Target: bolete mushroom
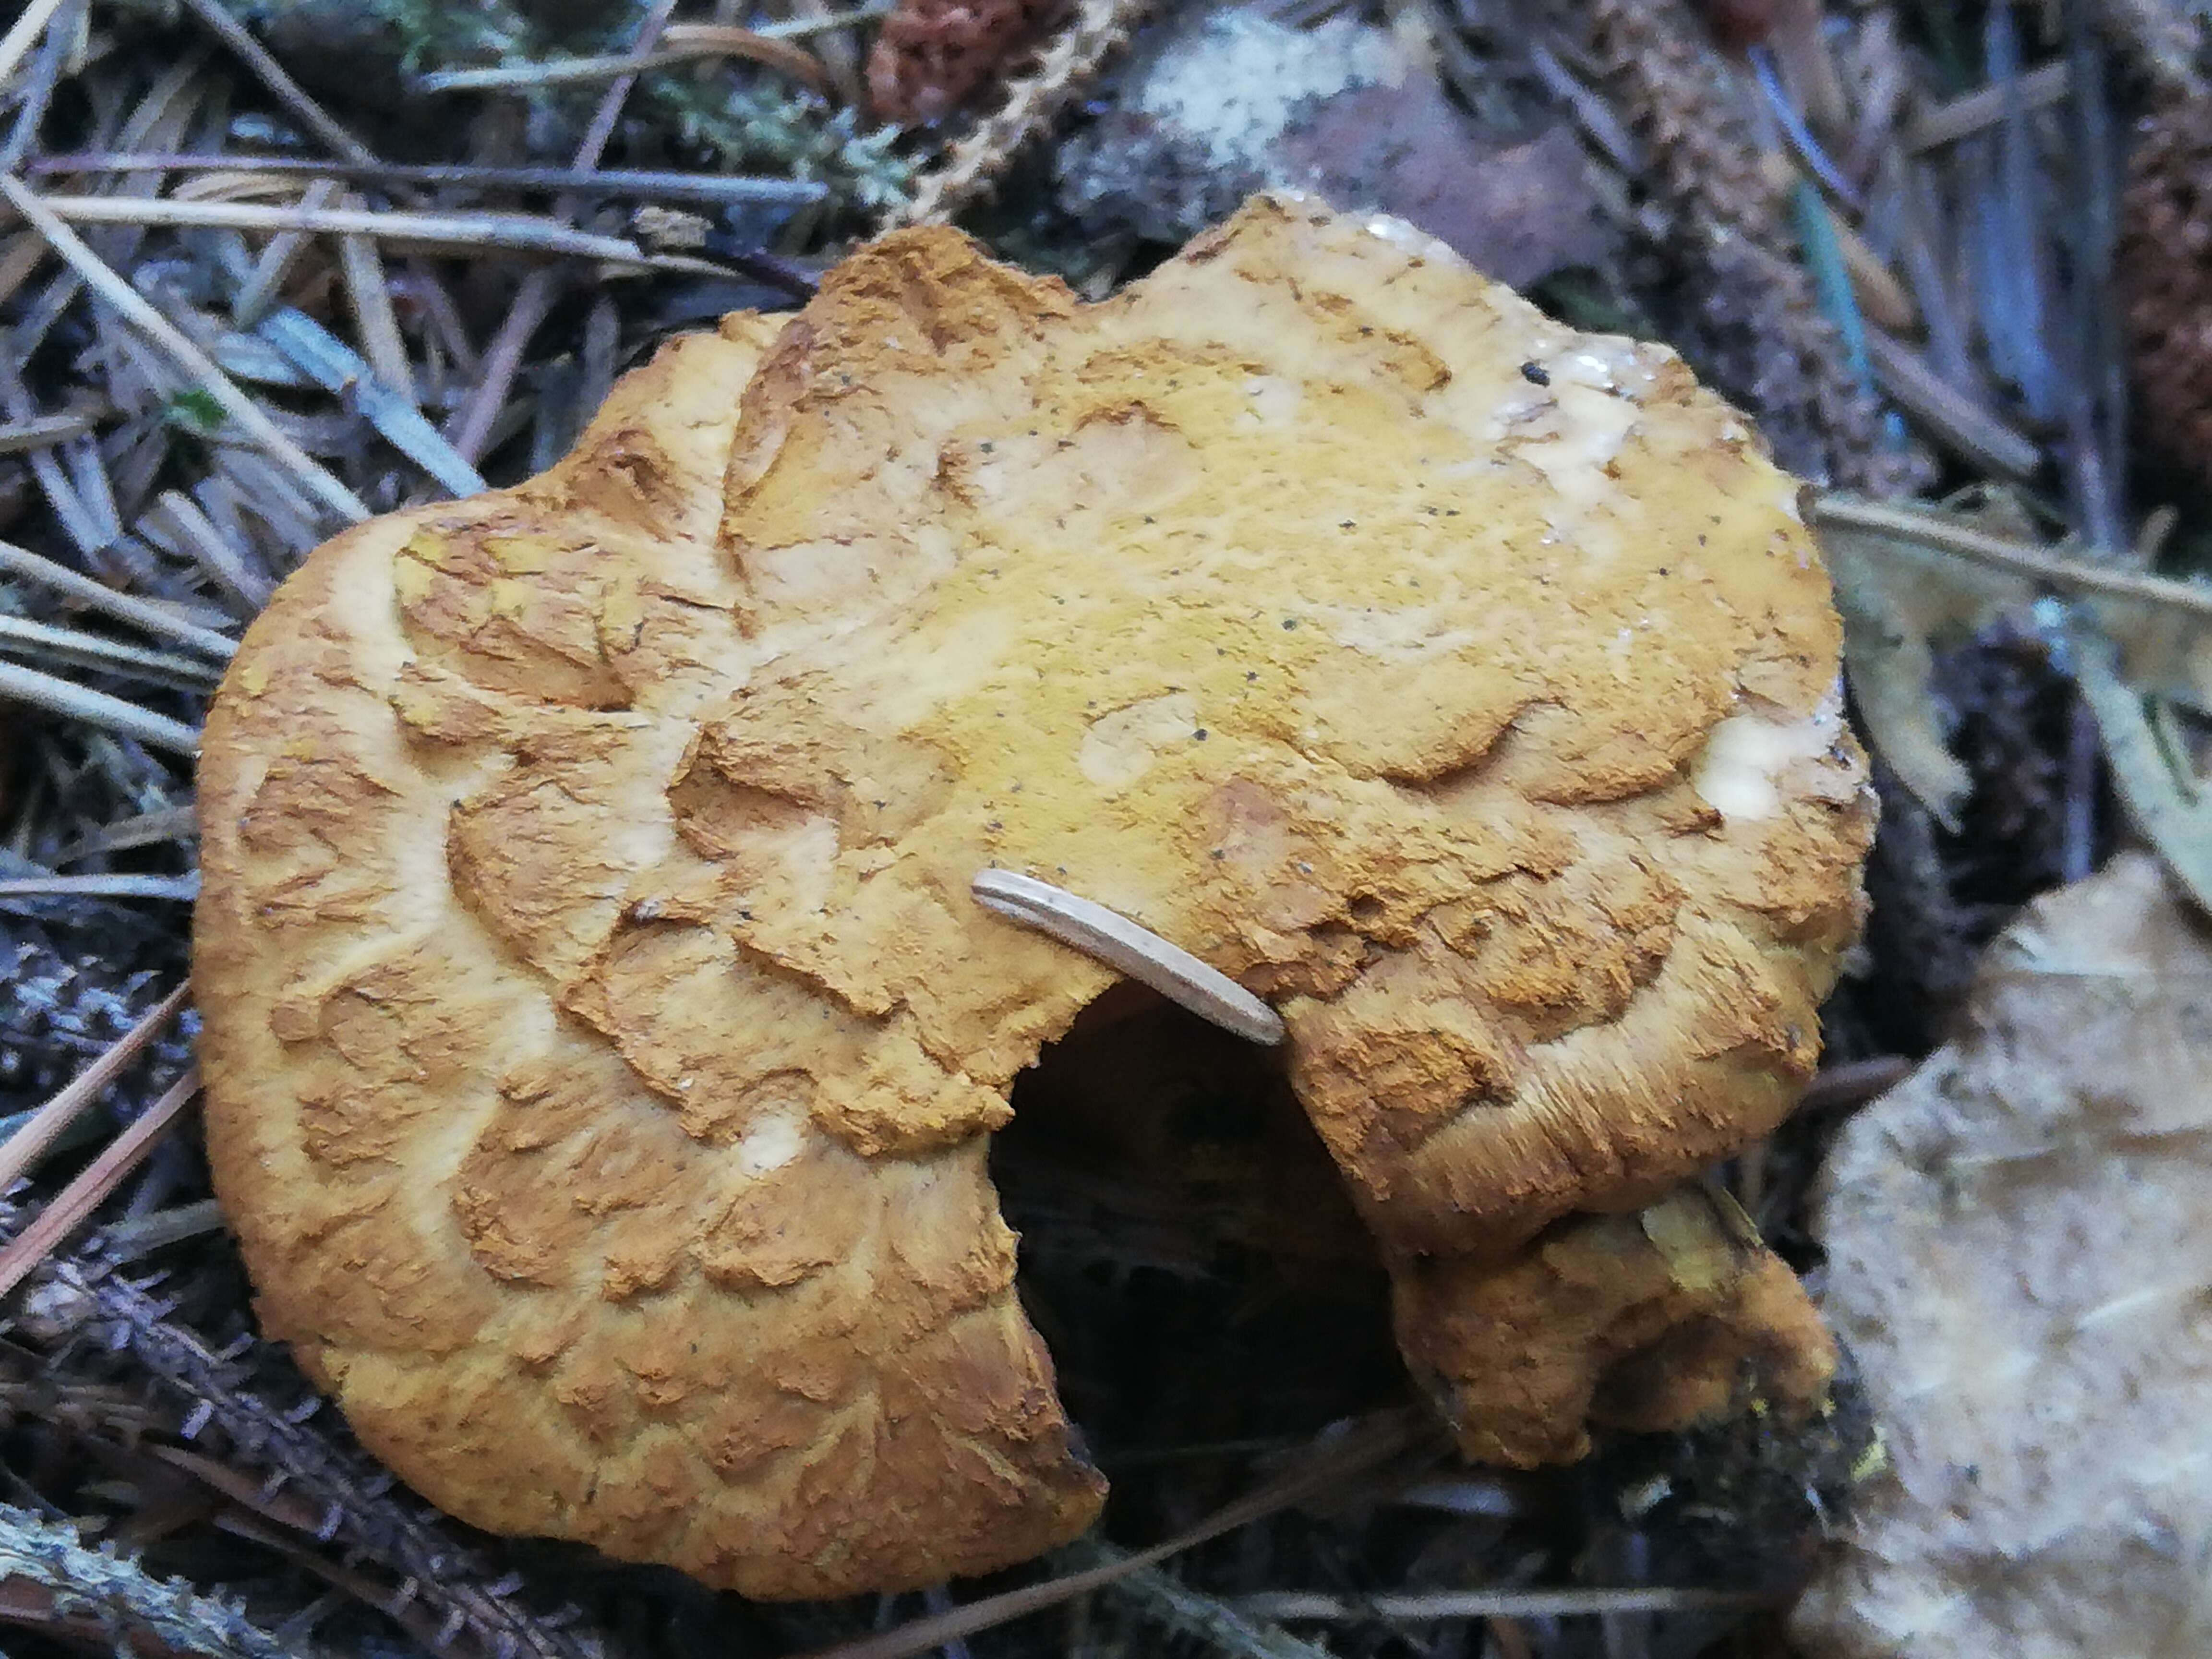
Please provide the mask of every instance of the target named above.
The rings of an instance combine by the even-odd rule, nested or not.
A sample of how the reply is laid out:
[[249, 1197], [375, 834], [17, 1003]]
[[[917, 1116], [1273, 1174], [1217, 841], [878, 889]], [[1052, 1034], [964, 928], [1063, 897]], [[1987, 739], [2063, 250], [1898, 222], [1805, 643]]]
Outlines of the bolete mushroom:
[[1815, 1062], [1816, 1006], [1858, 921], [1866, 787], [1836, 700], [1838, 629], [1792, 482], [1667, 349], [1571, 331], [1402, 226], [1269, 197], [1105, 303], [994, 264], [951, 231], [900, 232], [854, 253], [795, 319], [737, 315], [624, 379], [568, 460], [518, 488], [380, 519], [319, 550], [251, 629], [206, 731], [198, 964], [215, 1175], [259, 1289], [262, 1316], [396, 1472], [477, 1526], [574, 1538], [763, 1597], [907, 1587], [1016, 1561], [1080, 1532], [1101, 1502], [1014, 1291], [1015, 1251], [985, 1166], [1013, 1080], [1117, 975], [1087, 954], [977, 902], [979, 872], [1022, 874], [1135, 921], [1270, 1003], [1286, 1029], [1289, 1077], [1395, 1273], [1401, 1342], [1472, 1452], [1520, 1462], [1577, 1454], [1592, 1422], [1674, 1422], [1723, 1400], [1747, 1356], [1796, 1397], [1825, 1376], [1825, 1341], [1787, 1272], [1680, 1182], [1777, 1123]]

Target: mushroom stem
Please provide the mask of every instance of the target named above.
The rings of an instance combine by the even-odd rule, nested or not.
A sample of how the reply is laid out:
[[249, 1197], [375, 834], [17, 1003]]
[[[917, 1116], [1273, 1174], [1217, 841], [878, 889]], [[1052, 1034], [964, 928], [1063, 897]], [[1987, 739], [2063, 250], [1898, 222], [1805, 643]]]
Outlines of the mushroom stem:
[[1278, 1045], [1287, 1033], [1280, 1017], [1258, 997], [1187, 951], [1120, 914], [1035, 878], [1000, 869], [986, 869], [975, 878], [970, 889], [978, 902], [995, 913], [1048, 934], [1114, 968], [1237, 1036], [1261, 1045]]

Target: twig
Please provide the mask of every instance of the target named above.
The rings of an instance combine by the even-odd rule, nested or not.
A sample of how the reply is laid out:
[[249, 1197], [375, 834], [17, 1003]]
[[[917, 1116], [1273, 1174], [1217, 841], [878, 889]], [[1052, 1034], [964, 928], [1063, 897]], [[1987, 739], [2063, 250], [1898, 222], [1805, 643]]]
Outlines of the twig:
[[0, 1194], [4, 1194], [88, 1104], [96, 1098], [155, 1038], [165, 1024], [182, 1008], [189, 994], [188, 983], [176, 988], [28, 1119], [21, 1129], [0, 1145]]
[[294, 1659], [283, 1644], [250, 1622], [240, 1608], [221, 1599], [200, 1595], [181, 1581], [157, 1579], [135, 1560], [108, 1547], [95, 1549], [85, 1546], [73, 1527], [10, 1505], [0, 1505], [0, 1577], [40, 1584], [52, 1593], [58, 1608], [73, 1604], [97, 1610], [96, 1629], [118, 1654], [131, 1653], [149, 1633], [168, 1650], [194, 1652], [216, 1659]]
[[594, 1633], [574, 1620], [535, 1613], [514, 1596], [519, 1584], [507, 1575], [493, 1577], [470, 1548], [448, 1534], [440, 1516], [415, 1506], [362, 1452], [319, 1431], [298, 1408], [280, 1407], [253, 1392], [235, 1348], [218, 1354], [142, 1288], [62, 1253], [52, 1267], [58, 1283], [88, 1301], [108, 1348], [126, 1351], [186, 1404], [183, 1436], [194, 1440], [212, 1423], [228, 1438], [233, 1462], [246, 1459], [283, 1474], [293, 1491], [322, 1509], [317, 1538], [337, 1540], [374, 1559], [407, 1580], [400, 1593], [437, 1612], [445, 1644], [466, 1628], [488, 1655], [546, 1659], [599, 1659], [603, 1649]]
[[119, 313], [167, 352], [200, 389], [211, 395], [236, 423], [272, 456], [284, 464], [312, 494], [348, 522], [362, 522], [372, 515], [360, 499], [285, 436], [274, 422], [173, 324], [113, 271], [34, 194], [13, 178], [0, 173], [0, 191], [81, 278]]
[[0, 568], [54, 590], [91, 609], [97, 610], [147, 632], [171, 638], [218, 660], [226, 661], [236, 653], [236, 642], [225, 635], [177, 617], [161, 607], [112, 589], [56, 562], [4, 541], [0, 541]]
[[1899, 1055], [1882, 1055], [1824, 1068], [1816, 1074], [1802, 1096], [1796, 1110], [1803, 1115], [1860, 1105], [1885, 1092], [1914, 1071], [1915, 1062]]
[[1833, 494], [1816, 495], [1811, 510], [1815, 521], [1897, 538], [2059, 587], [2172, 606], [2201, 617], [2212, 618], [2212, 586], [2108, 568], [2057, 556], [2024, 544], [1957, 526], [1923, 511], [1883, 506]]
[[782, 294], [799, 304], [807, 302], [819, 291], [819, 281], [814, 275], [784, 257], [763, 251], [717, 250], [716, 256], [738, 273]]
[[196, 1066], [186, 1072], [58, 1194], [38, 1212], [15, 1238], [0, 1249], [0, 1298], [4, 1298], [66, 1236], [83, 1222], [138, 1164], [200, 1090], [199, 1075]]
[[224, 1533], [249, 1540], [288, 1559], [303, 1570], [393, 1620], [422, 1648], [434, 1654], [452, 1650], [450, 1641], [441, 1639], [441, 1622], [428, 1607], [353, 1568], [327, 1560], [280, 1520], [267, 1517], [269, 1504], [250, 1503], [256, 1495], [254, 1486], [216, 1461], [171, 1447], [156, 1445], [150, 1449], [162, 1462], [191, 1474], [210, 1487], [232, 1498], [234, 1506], [216, 1512], [211, 1522]]
[[233, 229], [248, 232], [301, 232], [371, 236], [451, 252], [480, 252], [489, 249], [576, 257], [628, 269], [653, 270], [659, 262], [627, 239], [598, 235], [531, 216], [402, 211], [252, 203], [50, 195], [40, 199], [57, 218], [77, 224]]
[[887, 15], [893, 7], [885, 2], [820, 16], [780, 20], [748, 29], [708, 22], [665, 27], [659, 47], [488, 68], [435, 72], [417, 76], [413, 84], [425, 93], [509, 90], [574, 82], [605, 81], [707, 59], [738, 56], [790, 71], [826, 95], [830, 86], [818, 61], [785, 45], [790, 40], [852, 28]]
[[580, 170], [576, 168], [464, 164], [426, 165], [325, 160], [295, 155], [82, 152], [33, 158], [27, 168], [31, 174], [161, 171], [235, 172], [317, 175], [367, 183], [407, 184], [434, 188], [627, 197], [724, 204], [761, 204], [799, 208], [826, 199], [828, 188], [817, 181], [638, 169]]
[[124, 700], [17, 665], [0, 660], [0, 699], [21, 702], [137, 738], [141, 741], [189, 757], [197, 755], [199, 734], [195, 728]]

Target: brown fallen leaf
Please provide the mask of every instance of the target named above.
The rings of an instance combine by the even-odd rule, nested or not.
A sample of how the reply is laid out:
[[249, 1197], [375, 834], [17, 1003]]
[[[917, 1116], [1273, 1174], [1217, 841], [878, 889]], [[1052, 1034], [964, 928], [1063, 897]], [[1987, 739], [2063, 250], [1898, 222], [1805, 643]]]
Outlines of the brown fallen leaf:
[[1867, 1480], [1854, 1532], [1799, 1608], [1793, 1632], [1820, 1659], [1960, 1659], [1996, 1653], [2196, 1656], [2211, 1650], [2212, 1459], [2202, 1428], [2212, 1408], [2212, 934], [2172, 891], [2155, 858], [2130, 852], [2091, 878], [2042, 899], [1990, 948], [1958, 1037], [1850, 1125], [1831, 1158], [1819, 1229], [1831, 1261], [1824, 1310], [1857, 1360], [1887, 1446], [1887, 1467]]
[[1343, 208], [1376, 210], [1400, 217], [1446, 243], [1488, 275], [1522, 288], [1556, 270], [1603, 263], [1613, 239], [1598, 211], [1585, 157], [1571, 128], [1563, 122], [1526, 141], [1501, 144], [1451, 102], [1431, 72], [1419, 68], [1397, 87], [1358, 87], [1316, 103], [1309, 118], [1295, 123], [1280, 146], [1291, 179], [1310, 184]]

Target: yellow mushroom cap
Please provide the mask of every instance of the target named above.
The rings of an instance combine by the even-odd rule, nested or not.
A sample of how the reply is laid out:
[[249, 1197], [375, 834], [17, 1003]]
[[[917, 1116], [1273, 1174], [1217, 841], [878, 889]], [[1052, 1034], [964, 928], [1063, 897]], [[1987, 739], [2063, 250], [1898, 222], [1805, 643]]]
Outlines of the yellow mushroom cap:
[[1103, 966], [978, 905], [970, 883], [988, 867], [1033, 876], [1128, 916], [1271, 1001], [1287, 1027], [1291, 1079], [1401, 1280], [1401, 1336], [1474, 1448], [1554, 1455], [1580, 1432], [1486, 1430], [1463, 1321], [1423, 1312], [1454, 1276], [1521, 1270], [1531, 1238], [1583, 1211], [1632, 1211], [1780, 1119], [1815, 1060], [1815, 1008], [1856, 925], [1870, 812], [1835, 696], [1838, 629], [1792, 482], [1668, 350], [1569, 331], [1404, 227], [1267, 197], [1112, 301], [1089, 306], [938, 229], [896, 233], [854, 253], [793, 319], [734, 317], [625, 379], [568, 461], [521, 487], [375, 520], [319, 550], [251, 630], [207, 728], [198, 963], [215, 1170], [275, 1334], [288, 1339], [373, 1449], [433, 1500], [483, 1528], [573, 1537], [764, 1597], [902, 1588], [1019, 1560], [1082, 1530], [1103, 1487], [1072, 1446], [984, 1163], [1013, 1079], [1115, 977]]

